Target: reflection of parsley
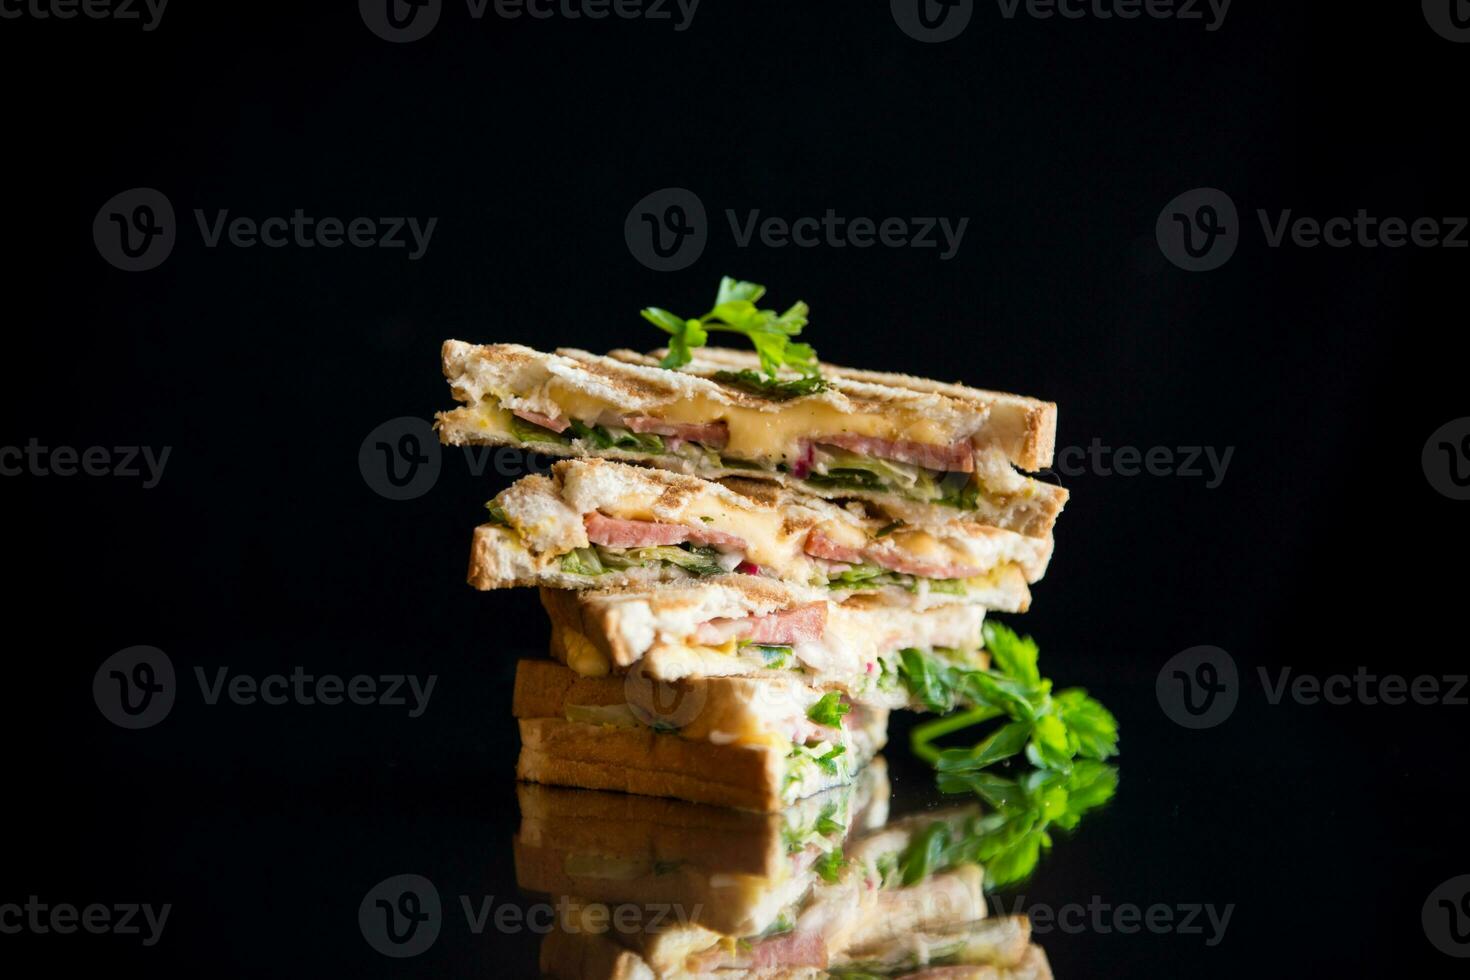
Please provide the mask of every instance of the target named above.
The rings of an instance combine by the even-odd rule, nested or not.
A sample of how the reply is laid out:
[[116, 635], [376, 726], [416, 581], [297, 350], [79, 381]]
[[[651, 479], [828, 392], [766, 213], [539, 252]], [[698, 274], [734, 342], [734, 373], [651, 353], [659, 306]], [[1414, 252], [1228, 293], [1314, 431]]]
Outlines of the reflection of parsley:
[[1069, 832], [1076, 827], [1084, 814], [1104, 804], [1113, 797], [1118, 780], [1116, 767], [1091, 760], [1078, 761], [1068, 773], [1041, 770], [1031, 771], [1016, 781], [987, 772], [941, 773], [938, 787], [947, 794], [973, 792], [995, 811], [970, 818], [957, 828], [939, 820], [922, 830], [899, 856], [895, 870], [904, 886], [917, 883], [932, 873], [963, 864], [983, 865], [987, 890], [1013, 883], [1028, 876], [1039, 860], [1040, 853], [1053, 845], [1049, 830], [1053, 825]]
[[[685, 319], [657, 307], [646, 308], [640, 312], [645, 319], [670, 335], [667, 354], [660, 363], [663, 368], [677, 369], [691, 362], [693, 349], [705, 346], [709, 332], [720, 331], [744, 334], [755, 347], [765, 379], [752, 372], [732, 372], [736, 384], [753, 384], [763, 394], [777, 393], [778, 397], [793, 397], [825, 389], [815, 352], [810, 345], [792, 342], [791, 338], [800, 334], [807, 323], [808, 306], [799, 300], [783, 313], [758, 308], [755, 303], [765, 294], [765, 287], [754, 283], [722, 277], [713, 309], [698, 318]], [[801, 382], [780, 381], [782, 369], [801, 375]]]
[[830, 775], [837, 775], [838, 771], [837, 759], [846, 753], [845, 745], [834, 745], [822, 756], [812, 756], [813, 761], [826, 773]]
[[834, 884], [839, 880], [841, 873], [847, 863], [840, 848], [832, 848], [816, 861], [813, 866], [816, 873], [828, 884]]

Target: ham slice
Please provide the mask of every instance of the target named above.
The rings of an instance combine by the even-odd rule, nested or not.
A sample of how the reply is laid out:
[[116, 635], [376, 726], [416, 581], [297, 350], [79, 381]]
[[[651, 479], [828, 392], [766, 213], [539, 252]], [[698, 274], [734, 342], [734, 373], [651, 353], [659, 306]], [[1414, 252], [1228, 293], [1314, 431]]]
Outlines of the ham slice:
[[808, 535], [805, 546], [805, 552], [810, 555], [832, 561], [858, 564], [863, 562], [864, 549], [840, 545], [817, 530], [813, 530]]
[[825, 629], [828, 606], [825, 602], [818, 601], [760, 616], [715, 619], [699, 625], [694, 636], [698, 644], [719, 645], [733, 639], [745, 639], [754, 643], [780, 645], [791, 645], [820, 639]]
[[758, 942], [751, 948], [749, 966], [754, 969], [805, 967], [825, 968], [828, 964], [828, 955], [826, 939], [819, 931], [799, 930]]
[[743, 551], [746, 547], [744, 540], [734, 535], [707, 528], [657, 522], [619, 519], [608, 517], [597, 511], [584, 516], [584, 523], [590, 543], [611, 547], [632, 548], [673, 545], [688, 543], [713, 546], [724, 550]]
[[967, 578], [983, 574], [984, 570], [976, 567], [921, 559], [907, 553], [890, 541], [882, 541], [859, 548], [841, 545], [814, 529], [807, 537], [805, 548], [807, 554], [823, 559], [851, 564], [870, 563], [891, 571], [927, 578]]
[[623, 416], [621, 423], [635, 433], [650, 433], [673, 437], [685, 441], [697, 442], [714, 449], [721, 449], [728, 443], [729, 433], [727, 424], [723, 421], [703, 424], [672, 423], [646, 416]]
[[813, 442], [832, 445], [855, 453], [919, 465], [936, 471], [974, 472], [974, 448], [968, 437], [947, 445], [936, 445], [906, 440], [888, 440], [848, 433], [821, 436]]
[[547, 416], [536, 412], [524, 409], [514, 409], [512, 414], [524, 420], [560, 434], [570, 427], [570, 423], [563, 418]]

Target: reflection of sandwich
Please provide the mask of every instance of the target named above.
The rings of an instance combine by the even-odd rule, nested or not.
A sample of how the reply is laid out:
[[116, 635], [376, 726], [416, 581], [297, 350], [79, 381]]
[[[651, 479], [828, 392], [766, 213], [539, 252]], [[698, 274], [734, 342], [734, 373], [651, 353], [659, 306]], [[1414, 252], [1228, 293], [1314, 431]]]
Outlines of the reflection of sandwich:
[[1066, 500], [1066, 490], [1017, 473], [1049, 467], [1054, 449], [1056, 410], [1052, 403], [900, 375], [820, 365], [823, 389], [789, 398], [753, 390], [739, 379], [758, 363], [752, 354], [702, 347], [688, 366], [676, 371], [659, 368], [656, 358], [622, 350], [605, 357], [567, 348], [551, 354], [512, 344], [477, 346], [449, 340], [443, 346], [443, 370], [461, 407], [438, 415], [440, 437], [449, 444], [514, 444], [557, 455], [601, 457], [650, 464], [708, 478], [753, 475], [821, 496], [875, 500], [903, 521], [941, 521], [959, 516], [1033, 536], [1046, 537]]
[[926, 857], [928, 831], [938, 820], [958, 829], [976, 815], [971, 807], [883, 824], [888, 787], [880, 759], [871, 774], [847, 790], [826, 793], [785, 814], [739, 817], [711, 808], [661, 801], [634, 803], [600, 793], [561, 791], [522, 793], [522, 827], [515, 843], [518, 885], [559, 896], [557, 924], [542, 945], [541, 970], [550, 977], [570, 980], [717, 977], [770, 979], [838, 976], [958, 978], [1044, 978], [1051, 975], [1043, 952], [1029, 944], [1029, 924], [1024, 917], [986, 918], [981, 867], [965, 860], [947, 863]]
[[1050, 537], [1030, 537], [961, 519], [930, 525], [902, 523], [874, 504], [842, 506], [761, 481], [731, 478], [722, 484], [664, 471], [599, 460], [568, 460], [554, 465], [551, 477], [528, 476], [498, 495], [489, 507], [492, 520], [475, 531], [469, 578], [480, 589], [533, 585], [572, 589], [613, 587], [672, 579], [690, 580], [735, 571], [816, 587], [839, 599], [858, 592], [886, 591], [915, 596], [919, 605], [940, 601], [972, 601], [1000, 611], [1022, 611], [1030, 604], [1027, 585], [1043, 575], [1053, 547]]
[[849, 782], [886, 742], [887, 708], [848, 706], [793, 678], [704, 677], [665, 685], [636, 672], [622, 676], [584, 677], [557, 663], [523, 659], [518, 665], [513, 704], [523, 742], [517, 768], [521, 780], [660, 796], [772, 812], [791, 802]]
[[851, 785], [822, 792], [776, 813], [757, 813], [664, 799], [523, 784], [517, 788], [522, 821], [515, 841], [516, 883], [524, 889], [598, 902], [666, 906], [673, 922], [696, 925], [724, 935], [745, 936], [763, 933], [811, 886], [811, 867], [852, 832], [879, 829], [887, 820], [890, 793], [885, 762], [879, 756]]
[[985, 668], [990, 662], [981, 647], [982, 606], [951, 604], [916, 610], [878, 595], [860, 595], [838, 604], [808, 590], [740, 574], [714, 577], [699, 585], [667, 585], [640, 590], [571, 592], [543, 589], [540, 595], [553, 625], [551, 655], [583, 675], [595, 676], [638, 667], [646, 676], [667, 682], [700, 677], [739, 676], [793, 680], [825, 690], [839, 690], [854, 702], [890, 708], [921, 706], [902, 668], [904, 651], [921, 652], [935, 662], [966, 669]]

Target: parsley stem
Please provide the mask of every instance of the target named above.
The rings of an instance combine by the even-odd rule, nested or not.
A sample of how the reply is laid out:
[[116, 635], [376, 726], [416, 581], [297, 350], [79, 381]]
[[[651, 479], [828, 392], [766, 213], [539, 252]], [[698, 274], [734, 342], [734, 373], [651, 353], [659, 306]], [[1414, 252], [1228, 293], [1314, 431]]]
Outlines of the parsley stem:
[[951, 733], [995, 718], [1005, 714], [1001, 709], [986, 706], [953, 713], [918, 725], [912, 730], [910, 741], [912, 751], [921, 758], [933, 765], [937, 761], [941, 750], [930, 744], [935, 740]]

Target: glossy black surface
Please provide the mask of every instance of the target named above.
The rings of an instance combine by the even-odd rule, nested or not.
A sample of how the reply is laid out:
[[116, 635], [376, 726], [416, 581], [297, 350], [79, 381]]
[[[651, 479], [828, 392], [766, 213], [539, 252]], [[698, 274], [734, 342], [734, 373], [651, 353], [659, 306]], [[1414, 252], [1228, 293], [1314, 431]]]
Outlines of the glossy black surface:
[[[1031, 910], [1083, 903], [1235, 906], [1223, 937], [1088, 930], [1038, 936], [1059, 976], [1464, 975], [1426, 939], [1420, 911], [1436, 886], [1470, 870], [1463, 828], [1465, 706], [1271, 704], [1256, 672], [1464, 674], [1465, 507], [1429, 487], [1419, 457], [1430, 432], [1465, 413], [1464, 251], [1268, 248], [1254, 212], [1455, 216], [1470, 207], [1453, 151], [1469, 48], [1437, 38], [1415, 4], [1372, 12], [1331, 4], [1235, 5], [1218, 32], [1185, 22], [1007, 19], [982, 3], [961, 39], [925, 46], [901, 35], [884, 4], [703, 2], [689, 31], [637, 21], [472, 21], [452, 3], [433, 37], [395, 46], [370, 35], [351, 4], [219, 10], [170, 5], [157, 31], [90, 20], [0, 20], [7, 184], [0, 445], [172, 446], [164, 479], [6, 477], [7, 833], [0, 901], [173, 904], [158, 946], [121, 936], [0, 934], [0, 973], [62, 973], [85, 964], [147, 975], [530, 976], [538, 936], [467, 930], [459, 913], [430, 951], [408, 961], [382, 958], [365, 944], [355, 917], [366, 889], [393, 873], [425, 874], [442, 892], [528, 907], [512, 873], [514, 729], [508, 697], [515, 656], [545, 649], [545, 620], [530, 593], [476, 594], [461, 584], [468, 533], [500, 478], [476, 478], [452, 455], [432, 492], [406, 503], [376, 496], [356, 467], [360, 443], [383, 420], [450, 407], [436, 358], [444, 337], [604, 348], [655, 344], [638, 307], [700, 308], [724, 272], [766, 283], [778, 305], [802, 297], [814, 307], [809, 337], [826, 359], [1030, 393], [1059, 402], [1061, 446], [1236, 447], [1224, 480], [1076, 475], [1056, 556], [1021, 627], [1041, 639], [1045, 674], [1089, 689], [1119, 716], [1123, 733], [1118, 798], [1057, 843], [1032, 881], [1001, 896]], [[190, 212], [440, 217], [423, 259], [369, 250], [204, 249]], [[735, 247], [723, 209], [781, 214], [969, 216], [966, 239], [949, 262], [929, 250]], [[436, 675], [429, 708], [205, 704], [193, 671], [290, 672]], [[89, 230], [104, 200], [135, 185], [167, 192], [190, 238], [157, 270], [126, 275], [101, 261]], [[717, 224], [709, 249], [687, 272], [657, 274], [632, 259], [621, 236], [632, 203], [668, 185], [694, 188]], [[1228, 190], [1251, 231], [1223, 269], [1185, 274], [1160, 256], [1153, 224], [1167, 200], [1200, 185]], [[147, 731], [121, 731], [99, 715], [88, 692], [104, 658], [138, 643], [166, 650], [185, 684], [170, 717]], [[1245, 681], [1238, 708], [1220, 727], [1190, 732], [1167, 719], [1154, 693], [1158, 672], [1174, 654], [1205, 643], [1230, 651]], [[938, 802], [896, 724], [889, 756], [901, 809]]]

